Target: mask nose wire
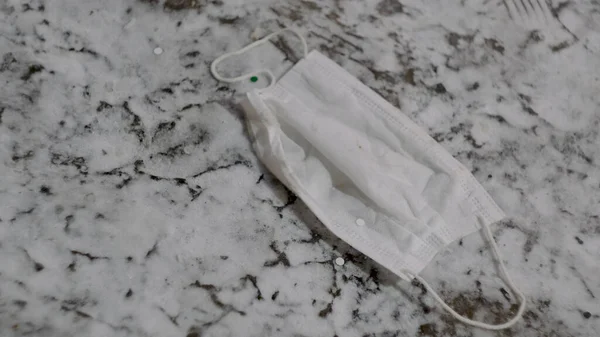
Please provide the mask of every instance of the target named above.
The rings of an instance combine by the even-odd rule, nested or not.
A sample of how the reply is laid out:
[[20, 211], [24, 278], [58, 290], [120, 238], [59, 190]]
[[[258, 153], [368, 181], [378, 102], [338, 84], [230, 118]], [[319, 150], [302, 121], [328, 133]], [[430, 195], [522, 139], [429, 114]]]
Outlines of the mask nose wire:
[[514, 295], [518, 297], [520, 304], [516, 314], [511, 319], [504, 323], [495, 325], [473, 320], [460, 315], [448, 305], [443, 300], [424, 279], [417, 275], [406, 272], [409, 276], [417, 279], [428, 291], [437, 302], [449, 313], [456, 319], [466, 324], [477, 327], [490, 330], [500, 330], [508, 328], [514, 325], [523, 315], [526, 305], [526, 298], [516, 286], [510, 277], [500, 255], [497, 245], [487, 224], [482, 221], [482, 225], [486, 237], [490, 244], [494, 258], [499, 265], [500, 275], [503, 280], [508, 286]]
[[271, 87], [275, 82], [275, 77], [269, 69], [260, 69], [234, 77], [226, 77], [221, 75], [217, 70], [217, 65], [229, 57], [242, 54], [252, 49], [268, 42], [272, 38], [287, 31], [292, 33], [298, 37], [302, 44], [303, 50], [303, 58], [307, 56], [308, 52], [308, 49], [306, 41], [298, 32], [290, 28], [285, 28], [272, 33], [254, 42], [247, 45], [239, 50], [223, 54], [211, 63], [210, 70], [213, 77], [219, 81], [227, 83], [234, 83], [245, 80], [254, 76], [261, 74], [267, 75], [269, 79], [269, 83], [268, 87]]

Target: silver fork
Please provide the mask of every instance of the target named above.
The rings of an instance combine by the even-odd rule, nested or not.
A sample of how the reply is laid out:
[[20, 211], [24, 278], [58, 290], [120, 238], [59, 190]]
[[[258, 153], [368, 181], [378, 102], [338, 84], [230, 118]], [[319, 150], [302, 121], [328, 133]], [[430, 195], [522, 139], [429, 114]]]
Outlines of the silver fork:
[[509, 14], [513, 21], [527, 29], [542, 29], [553, 25], [555, 22], [553, 15], [546, 1], [547, 0], [503, 0]]

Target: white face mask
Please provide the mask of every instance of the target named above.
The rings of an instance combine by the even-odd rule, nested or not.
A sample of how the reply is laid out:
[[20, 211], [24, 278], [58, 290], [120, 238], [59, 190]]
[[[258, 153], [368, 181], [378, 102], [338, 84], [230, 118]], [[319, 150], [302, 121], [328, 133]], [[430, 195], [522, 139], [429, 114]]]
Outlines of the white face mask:
[[[355, 248], [407, 281], [417, 278], [444, 308], [462, 322], [482, 328], [497, 330], [512, 326], [523, 315], [526, 299], [514, 285], [506, 271], [488, 226], [506, 216], [470, 172], [409, 118], [328, 58], [316, 51], [308, 53], [305, 40], [292, 30], [284, 29], [298, 35], [304, 47], [304, 58], [276, 82], [270, 70], [261, 70], [233, 78], [225, 78], [217, 72], [217, 64], [229, 56], [237, 55], [266, 42], [281, 30], [255, 42], [238, 51], [221, 56], [212, 63], [211, 72], [217, 80], [232, 83], [261, 74], [267, 74], [271, 83], [267, 88], [249, 92], [243, 105], [257, 155], [273, 174], [302, 199], [329, 230]], [[462, 317], [447, 305], [423, 279], [418, 275], [439, 251], [451, 243], [483, 228], [488, 239], [504, 280], [521, 301], [516, 316], [504, 324], [490, 325]]]

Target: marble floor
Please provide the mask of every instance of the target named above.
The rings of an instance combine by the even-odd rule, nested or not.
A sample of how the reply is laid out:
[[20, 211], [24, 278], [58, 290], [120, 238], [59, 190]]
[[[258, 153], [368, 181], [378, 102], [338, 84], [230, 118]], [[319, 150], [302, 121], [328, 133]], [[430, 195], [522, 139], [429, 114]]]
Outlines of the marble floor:
[[[598, 336], [600, 324], [600, 4], [594, 0], [550, 1], [546, 12], [532, 5], [521, 11], [502, 1], [333, 0], [309, 1], [138, 0], [134, 1], [7, 0], [0, 3], [0, 336], [327, 336], [505, 336]], [[250, 145], [239, 103], [247, 91], [265, 85], [264, 80], [234, 85], [219, 83], [208, 74], [211, 60], [284, 26], [295, 28], [305, 36], [309, 46], [334, 60], [421, 126], [474, 174], [509, 217], [491, 227], [508, 268], [529, 302], [522, 321], [506, 331], [492, 332], [465, 326], [444, 312], [418, 282], [405, 282], [332, 235], [305, 206], [259, 163]], [[516, 302], [498, 276], [482, 234], [473, 234], [449, 246], [421, 273], [460, 314], [490, 322], [502, 322], [515, 311]], [[263, 65], [280, 76], [298, 60], [298, 44], [282, 37], [224, 65], [231, 74]]]

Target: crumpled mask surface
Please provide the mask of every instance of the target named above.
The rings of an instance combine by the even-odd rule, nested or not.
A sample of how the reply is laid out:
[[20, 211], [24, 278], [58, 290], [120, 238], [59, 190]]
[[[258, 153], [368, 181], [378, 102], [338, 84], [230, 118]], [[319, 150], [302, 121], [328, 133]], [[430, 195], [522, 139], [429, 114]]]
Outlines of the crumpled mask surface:
[[[504, 268], [488, 226], [506, 216], [470, 172], [409, 118], [331, 60], [316, 51], [309, 52], [303, 39], [305, 57], [277, 81], [269, 71], [263, 70], [233, 78], [225, 78], [218, 74], [215, 66], [226, 57], [238, 54], [267, 41], [274, 33], [236, 52], [222, 56], [213, 63], [211, 70], [217, 79], [228, 82], [235, 82], [263, 72], [274, 82], [268, 87], [250, 92], [243, 104], [253, 145], [259, 158], [273, 174], [302, 199], [329, 230], [355, 248], [406, 280], [419, 279], [445, 308], [458, 319], [466, 323], [488, 329], [503, 329], [515, 323], [524, 310], [525, 298], [514, 286]], [[491, 325], [464, 318], [449, 308], [418, 274], [438, 252], [450, 243], [483, 228], [486, 232], [504, 279], [522, 300], [517, 316], [505, 324]]]

